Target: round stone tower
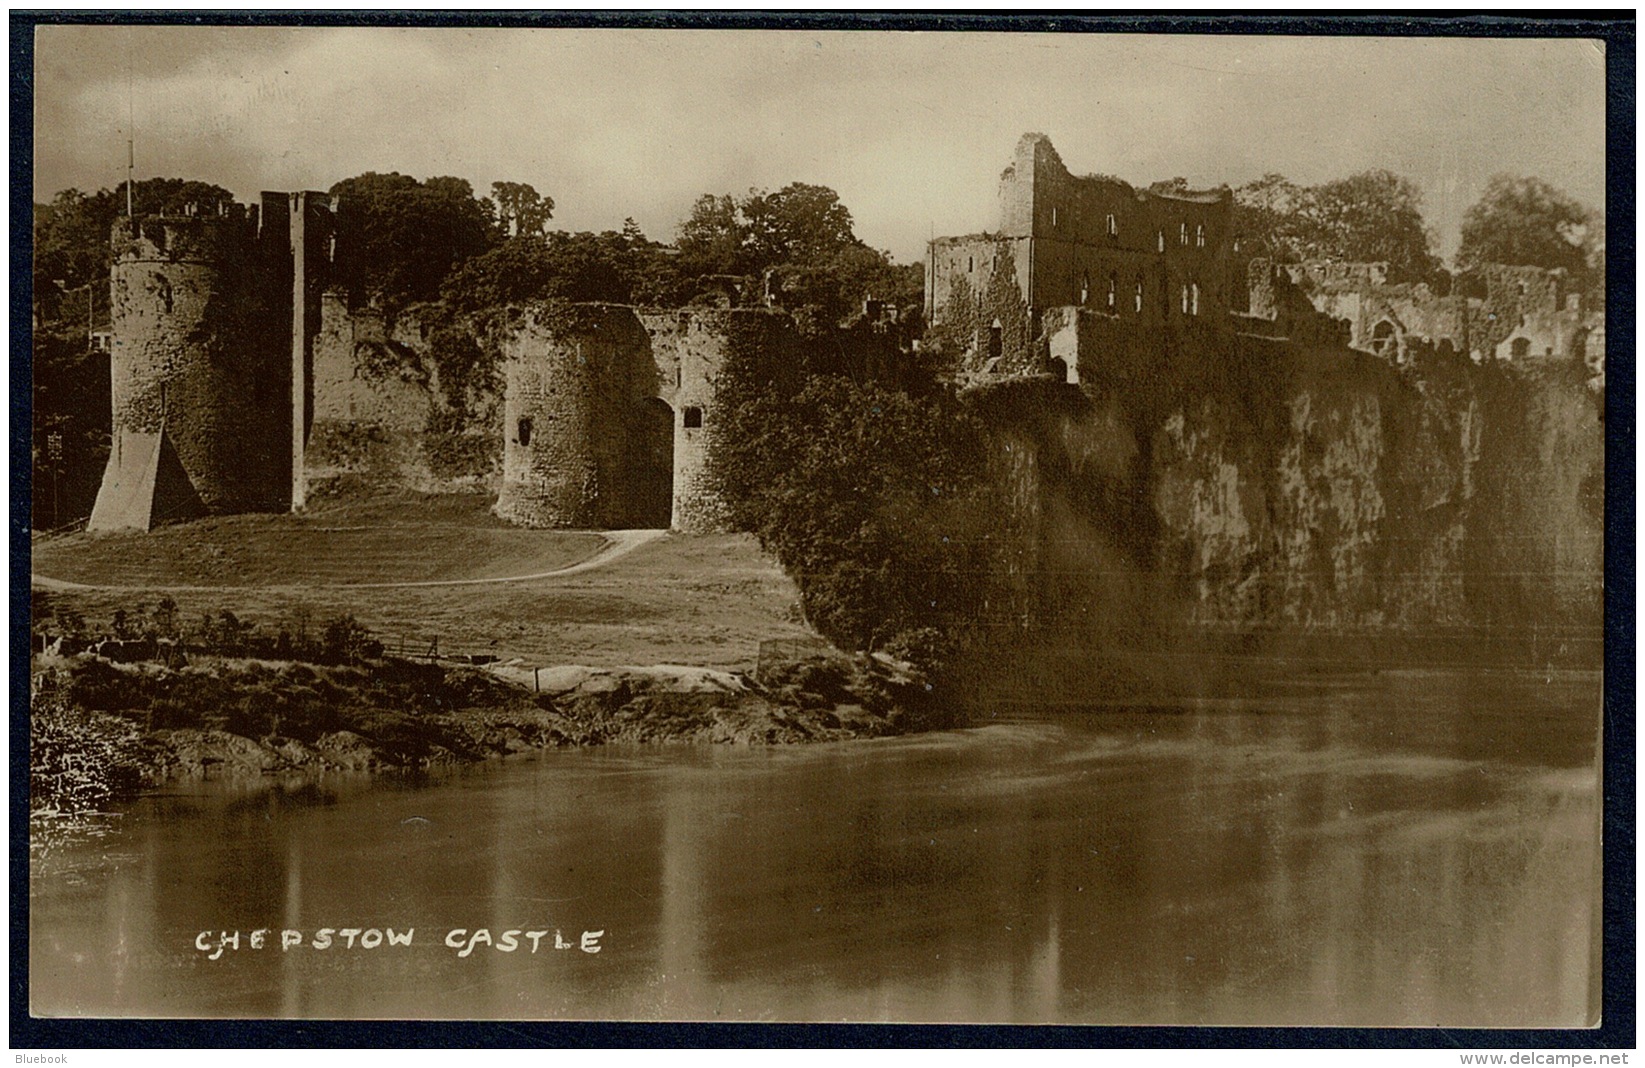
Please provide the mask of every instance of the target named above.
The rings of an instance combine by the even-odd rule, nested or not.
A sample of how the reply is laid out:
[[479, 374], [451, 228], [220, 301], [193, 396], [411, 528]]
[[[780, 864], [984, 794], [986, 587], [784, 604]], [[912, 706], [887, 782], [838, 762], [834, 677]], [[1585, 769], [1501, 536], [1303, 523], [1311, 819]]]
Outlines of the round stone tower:
[[530, 527], [665, 528], [698, 534], [728, 530], [728, 512], [709, 475], [718, 405], [735, 402], [739, 389], [726, 379], [728, 364], [769, 369], [800, 367], [799, 339], [787, 315], [760, 309], [711, 309], [639, 310], [628, 306], [535, 304], [523, 310], [502, 334], [505, 373], [503, 478], [496, 510], [501, 517]]
[[232, 212], [210, 216], [148, 217], [116, 224], [111, 277], [111, 350], [112, 442], [109, 464], [90, 525], [92, 529], [140, 528], [201, 514], [269, 510], [286, 507], [290, 499], [290, 370], [278, 294], [268, 292], [253, 219], [237, 204]]
[[503, 479], [496, 508], [498, 516], [526, 526], [586, 528], [663, 527], [669, 526], [674, 422], [672, 408], [659, 396], [664, 378], [652, 355], [650, 339], [632, 308], [612, 305], [539, 305], [526, 309], [502, 342], [505, 368]]

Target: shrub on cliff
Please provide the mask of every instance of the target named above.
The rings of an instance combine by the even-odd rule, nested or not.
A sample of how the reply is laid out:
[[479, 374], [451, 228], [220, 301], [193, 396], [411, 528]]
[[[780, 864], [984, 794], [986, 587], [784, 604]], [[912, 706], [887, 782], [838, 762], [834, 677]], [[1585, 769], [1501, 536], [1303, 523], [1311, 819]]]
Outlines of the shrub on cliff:
[[936, 390], [921, 397], [837, 376], [820, 376], [793, 391], [768, 387], [743, 404], [723, 406], [713, 472], [739, 526], [755, 533], [797, 583], [806, 620], [835, 644], [852, 649], [876, 649], [899, 634], [935, 626], [947, 629], [965, 626], [983, 600], [992, 550], [985, 520], [996, 512], [987, 505], [983, 429], [950, 394]]

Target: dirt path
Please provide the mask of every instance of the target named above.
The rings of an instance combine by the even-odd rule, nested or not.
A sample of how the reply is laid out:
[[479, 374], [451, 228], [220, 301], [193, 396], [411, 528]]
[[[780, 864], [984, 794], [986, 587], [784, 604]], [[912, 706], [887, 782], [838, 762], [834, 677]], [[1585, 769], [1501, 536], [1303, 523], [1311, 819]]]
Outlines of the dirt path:
[[31, 572], [31, 585], [50, 590], [101, 590], [140, 589], [157, 592], [198, 593], [205, 592], [222, 593], [255, 589], [266, 591], [298, 591], [316, 589], [351, 589], [366, 590], [453, 587], [527, 582], [573, 575], [600, 568], [667, 534], [665, 529], [599, 531], [606, 542], [590, 556], [576, 563], [537, 573], [503, 577], [375, 583], [319, 584], [290, 584], [255, 586], [238, 585], [122, 586], [104, 586], [71, 582]]

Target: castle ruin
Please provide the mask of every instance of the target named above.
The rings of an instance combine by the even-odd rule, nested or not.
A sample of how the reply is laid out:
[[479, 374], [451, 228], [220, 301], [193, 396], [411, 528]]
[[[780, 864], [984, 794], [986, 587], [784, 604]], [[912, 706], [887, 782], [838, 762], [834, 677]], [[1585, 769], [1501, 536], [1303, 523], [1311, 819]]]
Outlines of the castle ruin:
[[1230, 189], [1194, 191], [1160, 183], [1142, 190], [1112, 176], [1072, 176], [1044, 134], [1025, 134], [999, 181], [999, 227], [992, 232], [934, 239], [927, 250], [925, 307], [927, 323], [961, 350], [961, 375], [974, 379], [1050, 372], [1080, 382], [1079, 368], [1101, 358], [1106, 338], [1127, 342], [1135, 335], [1208, 330], [1342, 346], [1403, 362], [1423, 353], [1468, 355], [1474, 360], [1540, 359], [1586, 363], [1594, 376], [1603, 375], [1603, 315], [1585, 308], [1562, 271], [1489, 264], [1461, 275], [1445, 295], [1424, 284], [1388, 284], [1386, 263], [1276, 263], [1234, 229]]
[[[435, 428], [455, 386], [440, 382], [424, 312], [351, 307], [328, 275], [336, 244], [333, 203], [321, 193], [265, 193], [256, 207], [124, 221], [115, 231], [111, 292], [112, 450], [88, 529], [138, 528], [208, 514], [302, 509], [312, 483], [347, 475], [422, 489], [494, 488], [498, 515], [526, 526], [724, 529], [726, 510], [707, 479], [722, 372], [733, 353], [793, 366], [809, 345], [786, 314], [767, 308], [531, 304], [508, 312], [487, 340], [500, 356], [500, 376], [456, 430]], [[1492, 265], [1464, 275], [1443, 295], [1424, 285], [1389, 285], [1384, 264], [1275, 263], [1235, 232], [1230, 189], [1138, 188], [1111, 176], [1072, 176], [1044, 135], [1027, 134], [1001, 177], [996, 231], [932, 240], [925, 269], [927, 339], [956, 351], [962, 383], [1046, 375], [1079, 384], [1128, 352], [1151, 351], [1157, 365], [1183, 347], [1215, 347], [1234, 337], [1372, 353], [1397, 364], [1425, 355], [1586, 363], [1592, 385], [1603, 385], [1603, 316], [1585, 309], [1561, 272]], [[860, 347], [871, 362], [897, 358], [889, 338]]]

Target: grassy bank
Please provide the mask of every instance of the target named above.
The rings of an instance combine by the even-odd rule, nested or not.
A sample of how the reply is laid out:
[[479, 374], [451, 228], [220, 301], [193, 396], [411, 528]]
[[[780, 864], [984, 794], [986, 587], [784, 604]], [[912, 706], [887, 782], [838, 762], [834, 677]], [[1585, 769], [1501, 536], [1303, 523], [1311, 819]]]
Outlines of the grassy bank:
[[[273, 630], [345, 614], [355, 617], [394, 653], [419, 654], [436, 642], [441, 653], [487, 653], [537, 664], [575, 663], [603, 666], [661, 663], [691, 664], [731, 671], [752, 671], [762, 640], [806, 638], [812, 633], [799, 621], [795, 586], [747, 535], [682, 536], [670, 534], [588, 572], [529, 581], [441, 587], [358, 588], [289, 585], [170, 590], [178, 618], [189, 623], [227, 611]], [[574, 540], [597, 535], [493, 529], [482, 497], [428, 499], [439, 529], [418, 527], [425, 517], [425, 502], [407, 497], [357, 504], [341, 516], [370, 529], [379, 550], [341, 554], [328, 564], [353, 583], [383, 577], [363, 562], [409, 530], [424, 531], [421, 552], [436, 555], [442, 574], [467, 565], [477, 540], [496, 535], [558, 540], [569, 555]], [[50, 590], [51, 610], [76, 613], [95, 629], [121, 611], [134, 618], [155, 605], [160, 587], [202, 584], [182, 581], [187, 570], [161, 570], [138, 582], [117, 588]], [[145, 545], [144, 539], [175, 537], [203, 540], [209, 524], [218, 530], [285, 531], [293, 517], [261, 516], [209, 521], [145, 534], [121, 535], [121, 544]], [[256, 546], [256, 557], [240, 566], [261, 575], [288, 565], [280, 537], [257, 535], [240, 539], [240, 554]], [[55, 538], [35, 543], [35, 574], [82, 582], [91, 573], [55, 570], [66, 554]], [[537, 558], [524, 573], [537, 573], [546, 558]], [[111, 557], [114, 543], [106, 542], [96, 554]], [[234, 576], [227, 572], [215, 586], [232, 586]]]
[[140, 588], [171, 586], [328, 586], [370, 583], [485, 580], [541, 573], [585, 560], [606, 543], [597, 533], [517, 529], [489, 513], [490, 498], [482, 495], [407, 496], [320, 505], [300, 515], [245, 515], [214, 518], [142, 532], [75, 533], [38, 538], [33, 547], [35, 573], [78, 584]]

